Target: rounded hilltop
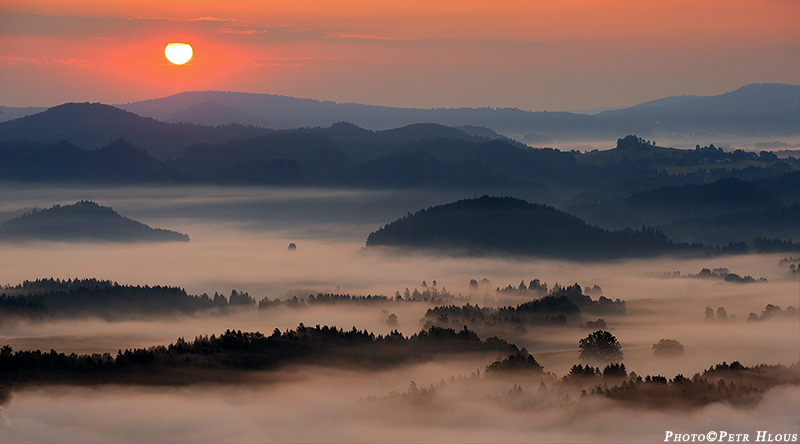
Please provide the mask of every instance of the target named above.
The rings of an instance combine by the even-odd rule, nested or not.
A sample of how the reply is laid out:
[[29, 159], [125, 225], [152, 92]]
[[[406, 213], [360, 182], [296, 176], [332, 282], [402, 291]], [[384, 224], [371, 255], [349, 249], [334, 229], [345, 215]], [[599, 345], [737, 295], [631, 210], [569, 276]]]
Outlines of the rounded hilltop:
[[8, 242], [37, 240], [54, 241], [99, 241], [122, 242], [152, 242], [189, 241], [188, 235], [173, 231], [152, 227], [121, 215], [109, 207], [102, 206], [94, 202], [84, 200], [71, 205], [58, 205], [42, 210], [36, 210], [5, 222], [0, 227], [0, 240]]
[[449, 252], [464, 252], [468, 254], [505, 254], [584, 260], [630, 257], [652, 256], [696, 249], [690, 245], [673, 243], [661, 232], [645, 226], [640, 230], [629, 229], [610, 231], [591, 225], [576, 217], [546, 205], [530, 203], [516, 198], [483, 196], [475, 199], [467, 199], [422, 210], [397, 220], [370, 234], [366, 243], [368, 247], [379, 246], [402, 246]]

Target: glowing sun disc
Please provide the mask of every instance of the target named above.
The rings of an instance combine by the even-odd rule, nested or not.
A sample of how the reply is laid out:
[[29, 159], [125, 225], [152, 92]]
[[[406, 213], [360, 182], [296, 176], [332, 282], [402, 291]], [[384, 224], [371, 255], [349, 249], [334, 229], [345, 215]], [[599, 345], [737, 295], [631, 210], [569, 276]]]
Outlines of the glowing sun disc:
[[180, 65], [187, 63], [193, 57], [193, 50], [190, 44], [183, 43], [169, 43], [165, 48], [164, 53], [167, 59], [173, 64]]

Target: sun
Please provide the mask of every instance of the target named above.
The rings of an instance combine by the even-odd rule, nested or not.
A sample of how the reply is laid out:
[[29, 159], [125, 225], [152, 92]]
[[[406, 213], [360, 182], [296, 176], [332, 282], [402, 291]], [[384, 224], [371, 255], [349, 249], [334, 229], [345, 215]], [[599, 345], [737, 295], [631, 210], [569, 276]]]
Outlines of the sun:
[[172, 63], [178, 65], [182, 65], [188, 62], [193, 57], [193, 49], [191, 45], [186, 43], [169, 43], [165, 48], [164, 53], [167, 59]]

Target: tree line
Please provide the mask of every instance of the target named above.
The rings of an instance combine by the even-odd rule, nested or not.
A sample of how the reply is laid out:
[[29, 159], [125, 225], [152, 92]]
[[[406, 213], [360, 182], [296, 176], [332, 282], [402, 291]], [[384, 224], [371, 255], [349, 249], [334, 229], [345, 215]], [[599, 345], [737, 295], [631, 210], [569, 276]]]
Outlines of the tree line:
[[152, 384], [187, 384], [199, 382], [240, 382], [247, 371], [272, 370], [291, 364], [318, 365], [367, 370], [435, 359], [444, 355], [480, 352], [517, 352], [516, 347], [496, 337], [481, 340], [476, 333], [466, 328], [459, 330], [434, 327], [407, 337], [395, 330], [383, 336], [354, 327], [350, 330], [329, 326], [308, 327], [301, 323], [297, 328], [283, 331], [276, 329], [270, 334], [229, 330], [219, 335], [200, 336], [188, 341], [181, 337], [169, 345], [120, 350], [115, 354], [67, 354], [54, 351], [15, 351], [7, 344], [0, 349], [0, 385], [9, 386], [49, 383], [86, 384], [109, 383]]
[[247, 292], [232, 290], [227, 297], [221, 293], [193, 295], [178, 287], [171, 286], [125, 285], [110, 281], [93, 278], [81, 279], [63, 279], [45, 278], [32, 281], [28, 280], [14, 286], [7, 285], [0, 289], [0, 319], [18, 319], [43, 320], [56, 318], [92, 316], [110, 320], [152, 316], [204, 313], [224, 315], [232, 310], [255, 308], [265, 310], [280, 306], [293, 308], [316, 305], [348, 303], [353, 304], [379, 304], [420, 301], [439, 303], [466, 299], [460, 295], [454, 295], [445, 288], [425, 287], [421, 293], [416, 287], [412, 293], [407, 288], [404, 293], [396, 292], [394, 296], [378, 295], [357, 295], [333, 293], [321, 293], [289, 297], [284, 299], [264, 297], [258, 301]]

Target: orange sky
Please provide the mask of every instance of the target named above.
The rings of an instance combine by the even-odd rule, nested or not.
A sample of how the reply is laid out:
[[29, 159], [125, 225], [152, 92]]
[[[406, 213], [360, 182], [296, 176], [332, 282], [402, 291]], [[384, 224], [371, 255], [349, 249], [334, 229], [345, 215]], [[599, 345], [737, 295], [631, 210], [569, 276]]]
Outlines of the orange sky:
[[[164, 96], [186, 90], [223, 90], [269, 93], [328, 100], [397, 106], [430, 107], [490, 106], [542, 110], [565, 110], [625, 106], [665, 96], [689, 94], [717, 95], [754, 82], [798, 83], [800, 76], [800, 0], [656, 0], [640, 1], [561, 0], [487, 1], [459, 0], [368, 0], [216, 1], [206, 0], [134, 1], [4, 0], [0, 6], [0, 106], [48, 106], [70, 101], [120, 103]], [[186, 66], [173, 66], [164, 59], [163, 47], [172, 40], [192, 43], [196, 57]]]

